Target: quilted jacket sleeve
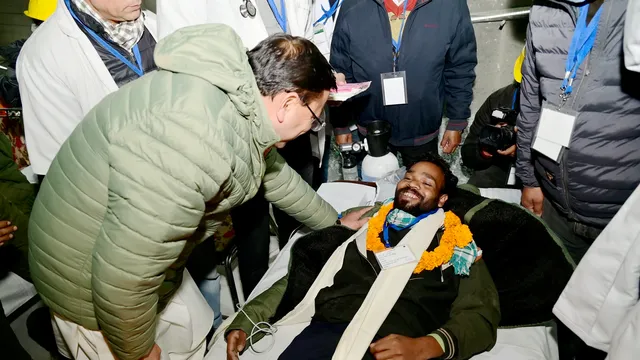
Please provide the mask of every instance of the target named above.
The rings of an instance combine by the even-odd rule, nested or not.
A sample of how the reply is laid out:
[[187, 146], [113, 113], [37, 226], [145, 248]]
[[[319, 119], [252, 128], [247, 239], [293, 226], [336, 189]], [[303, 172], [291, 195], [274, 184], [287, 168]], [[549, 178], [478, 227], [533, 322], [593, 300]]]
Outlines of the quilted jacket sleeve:
[[265, 198], [283, 211], [310, 228], [315, 230], [324, 228], [335, 224], [337, 217], [337, 213], [330, 204], [323, 200], [285, 161], [276, 151], [271, 150], [266, 157], [266, 171], [263, 180], [263, 185], [265, 194]]
[[162, 141], [151, 137], [142, 131], [128, 129], [126, 135], [112, 140], [109, 149], [109, 174], [107, 211], [98, 237], [95, 244], [92, 263], [92, 294], [98, 323], [116, 357], [121, 360], [136, 360], [148, 353], [154, 344], [156, 317], [158, 310], [158, 290], [164, 280], [167, 269], [176, 261], [203, 217], [205, 206], [205, 198], [200, 190], [217, 192], [219, 188], [212, 189], [218, 181], [203, 183], [206, 178], [188, 158]]
[[534, 166], [532, 160], [531, 148], [534, 133], [539, 120], [541, 108], [539, 92], [539, 83], [536, 73], [535, 58], [536, 54], [533, 48], [530, 25], [527, 31], [526, 50], [526, 54], [524, 62], [522, 66], [522, 77], [520, 101], [520, 113], [517, 120], [517, 125], [518, 129], [517, 138], [516, 174], [526, 187], [537, 187], [539, 186], [535, 176]]

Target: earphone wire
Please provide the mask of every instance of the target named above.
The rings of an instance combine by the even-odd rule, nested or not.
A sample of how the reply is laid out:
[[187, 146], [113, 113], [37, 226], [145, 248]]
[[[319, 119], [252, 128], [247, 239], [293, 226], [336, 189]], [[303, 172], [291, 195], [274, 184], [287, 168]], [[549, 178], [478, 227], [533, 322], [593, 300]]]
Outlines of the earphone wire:
[[[250, 349], [257, 354], [269, 352], [273, 348], [275, 344], [275, 334], [278, 328], [265, 321], [263, 321], [256, 323], [252, 320], [240, 305], [238, 305], [238, 308], [251, 323], [253, 326], [251, 333], [247, 339], [250, 345]], [[253, 340], [253, 336], [260, 333], [264, 333], [271, 336], [271, 343], [266, 349], [262, 350], [257, 350], [254, 345]]]

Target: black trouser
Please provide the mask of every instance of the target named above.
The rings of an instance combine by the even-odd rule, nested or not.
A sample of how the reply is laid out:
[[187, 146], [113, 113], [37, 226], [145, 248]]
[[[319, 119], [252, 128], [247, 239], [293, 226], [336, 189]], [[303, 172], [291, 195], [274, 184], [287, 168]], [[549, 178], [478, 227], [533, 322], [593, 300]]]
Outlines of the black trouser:
[[[247, 297], [268, 269], [270, 235], [269, 228], [269, 204], [264, 198], [264, 194], [260, 191], [254, 198], [233, 210], [231, 214], [235, 231], [235, 241], [238, 251], [239, 270], [244, 294]], [[307, 183], [311, 184], [313, 180], [314, 165], [309, 134], [306, 134], [287, 144], [284, 149], [278, 150], [292, 168], [300, 174]], [[278, 225], [279, 244], [281, 248], [285, 245], [291, 233], [300, 224], [295, 220], [274, 207], [274, 216]]]
[[[543, 211], [542, 218], [546, 223], [562, 241], [570, 255], [577, 265], [603, 229], [580, 223], [569, 219], [557, 210], [550, 200], [545, 197], [543, 205]], [[606, 358], [606, 353], [588, 346], [576, 335], [561, 322], [556, 320], [558, 327], [558, 340], [560, 356], [560, 360], [602, 360]]]
[[21, 345], [11, 327], [9, 321], [5, 315], [1, 301], [0, 304], [0, 349], [1, 358], [20, 360], [31, 360], [31, 357]]
[[503, 188], [516, 187], [514, 186], [507, 185], [508, 181], [510, 168], [496, 165], [492, 165], [487, 168], [482, 170], [476, 170], [473, 174], [469, 179], [468, 183], [475, 186], [479, 188]]
[[596, 227], [570, 220], [556, 209], [552, 202], [545, 197], [543, 205], [543, 209], [542, 218], [547, 224], [558, 236], [562, 241], [573, 260], [578, 264], [591, 245], [602, 231], [603, 228]]
[[[348, 325], [349, 324], [335, 324], [323, 322], [312, 321], [310, 325], [301, 332], [280, 356], [278, 360], [297, 360], [301, 359], [310, 360], [328, 360], [332, 359], [333, 355], [342, 336]], [[368, 350], [361, 358], [367, 360], [375, 358]], [[378, 339], [377, 336], [374, 341]]]
[[393, 153], [397, 155], [399, 153], [401, 157], [401, 165], [406, 166], [412, 164], [424, 159], [425, 154], [430, 153], [438, 155], [438, 138], [436, 138], [424, 144], [415, 146], [404, 146], [398, 147], [391, 145], [390, 148]]

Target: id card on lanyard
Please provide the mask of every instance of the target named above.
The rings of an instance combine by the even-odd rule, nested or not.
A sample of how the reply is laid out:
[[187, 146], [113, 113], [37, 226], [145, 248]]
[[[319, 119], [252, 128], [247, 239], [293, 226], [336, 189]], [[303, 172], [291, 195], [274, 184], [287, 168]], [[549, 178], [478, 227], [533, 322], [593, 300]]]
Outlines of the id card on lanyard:
[[406, 79], [406, 71], [396, 71], [398, 59], [400, 52], [403, 33], [405, 25], [407, 8], [409, 0], [405, 0], [404, 5], [401, 25], [397, 41], [392, 39], [393, 47], [393, 71], [389, 73], [381, 73], [381, 80], [383, 95], [383, 103], [385, 106], [400, 105], [407, 104], [408, 101]]
[[587, 17], [589, 4], [580, 7], [579, 16], [569, 50], [565, 66], [565, 72], [560, 95], [560, 105], [555, 108], [546, 102], [543, 103], [537, 130], [532, 147], [535, 150], [553, 160], [559, 162], [563, 148], [569, 148], [577, 114], [571, 109], [563, 108], [573, 91], [573, 84], [580, 66], [588, 56], [594, 46], [598, 25], [604, 5], [603, 3], [587, 26]]
[[106, 41], [92, 30], [88, 27], [80, 20], [72, 9], [70, 4], [70, 0], [64, 0], [70, 13], [73, 18], [98, 44], [126, 65], [140, 77], [144, 75], [144, 69], [142, 64], [141, 53], [140, 55], [138, 44], [135, 45], [132, 50], [137, 64], [134, 64]]

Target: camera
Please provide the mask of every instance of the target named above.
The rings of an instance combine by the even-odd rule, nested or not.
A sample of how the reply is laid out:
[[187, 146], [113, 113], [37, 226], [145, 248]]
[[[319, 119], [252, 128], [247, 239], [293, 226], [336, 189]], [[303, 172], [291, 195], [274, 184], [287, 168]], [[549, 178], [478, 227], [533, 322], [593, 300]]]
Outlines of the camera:
[[[515, 110], [506, 108], [499, 108], [492, 111], [491, 125], [486, 125], [481, 130], [478, 139], [480, 150], [485, 151], [490, 154], [496, 155], [498, 150], [505, 150], [516, 144], [516, 138], [515, 125], [517, 116], [517, 112]], [[498, 126], [498, 124], [503, 124], [503, 126]]]

